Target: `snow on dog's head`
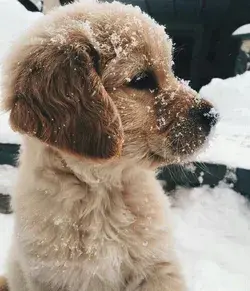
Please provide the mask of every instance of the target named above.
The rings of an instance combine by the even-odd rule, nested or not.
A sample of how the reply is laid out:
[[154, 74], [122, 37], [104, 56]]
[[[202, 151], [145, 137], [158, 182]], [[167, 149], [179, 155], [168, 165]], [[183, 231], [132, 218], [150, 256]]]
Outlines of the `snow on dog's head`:
[[16, 46], [7, 63], [5, 70], [7, 76], [4, 85], [5, 92], [4, 109], [10, 112], [10, 122], [14, 130], [36, 138], [53, 147], [71, 154], [87, 158], [97, 158], [105, 160], [119, 156], [133, 159], [153, 165], [165, 164], [182, 160], [197, 150], [204, 142], [216, 120], [211, 104], [199, 98], [196, 92], [175, 77], [172, 71], [172, 42], [163, 28], [138, 8], [116, 2], [112, 3], [98, 3], [93, 0], [86, 3], [77, 3], [60, 8], [44, 17]]

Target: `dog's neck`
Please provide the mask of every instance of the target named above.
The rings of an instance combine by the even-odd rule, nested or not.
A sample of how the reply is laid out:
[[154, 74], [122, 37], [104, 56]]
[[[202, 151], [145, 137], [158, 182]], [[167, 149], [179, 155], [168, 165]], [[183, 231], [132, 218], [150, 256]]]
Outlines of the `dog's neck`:
[[72, 155], [60, 152], [33, 138], [25, 137], [22, 149], [20, 160], [21, 165], [26, 161], [30, 161], [31, 166], [30, 170], [35, 172], [38, 168], [43, 169], [50, 169], [56, 172], [58, 171], [68, 173], [74, 175], [79, 180], [90, 186], [99, 183], [105, 184], [111, 181], [113, 186], [120, 184], [122, 180], [123, 173], [128, 170], [133, 172], [133, 169], [145, 171], [150, 170], [154, 174], [154, 169], [151, 169], [144, 164], [138, 164], [137, 161], [130, 159], [119, 158], [107, 161], [99, 162], [89, 159], [81, 159]]

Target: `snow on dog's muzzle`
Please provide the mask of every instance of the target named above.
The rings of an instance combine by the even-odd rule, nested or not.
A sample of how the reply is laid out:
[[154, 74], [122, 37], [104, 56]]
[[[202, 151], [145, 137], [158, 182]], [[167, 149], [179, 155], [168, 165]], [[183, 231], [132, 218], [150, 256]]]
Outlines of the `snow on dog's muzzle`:
[[202, 127], [207, 134], [209, 134], [212, 127], [217, 123], [219, 116], [218, 112], [216, 112], [215, 108], [209, 103], [206, 101], [201, 101], [201, 102], [197, 107], [193, 107], [190, 109], [188, 114], [191, 119], [196, 123]]

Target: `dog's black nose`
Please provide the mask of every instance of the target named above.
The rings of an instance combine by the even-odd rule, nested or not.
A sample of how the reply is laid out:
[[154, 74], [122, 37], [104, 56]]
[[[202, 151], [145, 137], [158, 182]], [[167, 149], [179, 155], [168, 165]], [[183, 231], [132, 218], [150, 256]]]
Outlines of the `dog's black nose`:
[[197, 122], [199, 124], [204, 128], [208, 130], [210, 130], [212, 126], [214, 126], [218, 120], [219, 116], [215, 109], [207, 102], [203, 101], [196, 107], [194, 107], [189, 110], [189, 117], [193, 119], [193, 121]]

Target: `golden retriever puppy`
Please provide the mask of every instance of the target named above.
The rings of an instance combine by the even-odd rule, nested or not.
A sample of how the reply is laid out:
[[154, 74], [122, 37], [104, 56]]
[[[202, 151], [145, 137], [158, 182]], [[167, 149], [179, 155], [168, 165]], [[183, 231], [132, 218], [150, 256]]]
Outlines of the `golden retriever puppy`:
[[158, 166], [184, 160], [201, 147], [216, 121], [216, 116], [211, 113], [212, 105], [198, 98], [197, 93], [175, 78], [172, 71], [172, 43], [162, 27], [137, 8], [119, 3], [98, 3], [91, 0], [62, 7], [42, 18], [16, 45], [5, 65], [4, 100], [3, 105], [5, 110], [10, 112], [10, 122], [14, 130], [23, 134], [23, 146], [20, 158], [19, 177], [14, 193], [13, 204], [15, 215], [15, 230], [9, 262], [8, 283], [10, 291], [176, 291], [186, 290], [180, 268], [176, 260], [171, 235], [170, 209], [167, 198], [155, 176], [155, 170]]

